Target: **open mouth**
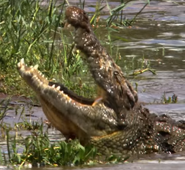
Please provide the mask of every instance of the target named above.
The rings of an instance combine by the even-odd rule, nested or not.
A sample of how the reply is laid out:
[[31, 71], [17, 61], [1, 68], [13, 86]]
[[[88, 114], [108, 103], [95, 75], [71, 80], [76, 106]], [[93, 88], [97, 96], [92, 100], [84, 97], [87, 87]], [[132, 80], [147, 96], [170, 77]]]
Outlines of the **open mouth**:
[[54, 95], [56, 91], [57, 92], [57, 96], [59, 99], [59, 94], [66, 98], [67, 101], [74, 102], [77, 104], [79, 103], [81, 106], [81, 104], [86, 105], [94, 105], [92, 104], [96, 101], [94, 99], [86, 98], [82, 96], [80, 96], [76, 94], [67, 88], [62, 84], [48, 81], [46, 77], [38, 70], [38, 65], [28, 67], [24, 62], [24, 59], [20, 59], [22, 60], [18, 63], [18, 69], [21, 75], [28, 84], [36, 91], [42, 92], [42, 94], [44, 94], [46, 90], [48, 94], [50, 90], [50, 92]]
[[[64, 85], [57, 83], [49, 82], [39, 70], [37, 65], [28, 67], [24, 62], [23, 58], [17, 65], [19, 73], [26, 82], [35, 92], [41, 104], [43, 110], [46, 116], [54, 127], [55, 127], [63, 133], [65, 137], [70, 138], [79, 138], [81, 142], [90, 136], [99, 136], [104, 135], [111, 132], [117, 125], [117, 119], [115, 113], [112, 109], [105, 106], [101, 101], [96, 103], [96, 100], [90, 99], [85, 98], [77, 95], [68, 89]], [[101, 130], [105, 128], [107, 130]]]

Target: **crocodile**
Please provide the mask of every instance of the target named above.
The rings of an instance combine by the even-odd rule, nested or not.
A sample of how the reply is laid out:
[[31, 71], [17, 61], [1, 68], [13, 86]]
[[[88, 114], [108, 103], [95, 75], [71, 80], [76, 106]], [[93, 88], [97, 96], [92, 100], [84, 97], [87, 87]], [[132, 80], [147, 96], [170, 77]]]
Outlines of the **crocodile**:
[[74, 6], [70, 6], [66, 8], [65, 14], [66, 22], [75, 28], [75, 33], [74, 40], [76, 48], [80, 50], [84, 55], [90, 71], [96, 83], [103, 93], [96, 99], [90, 99], [77, 95], [66, 87], [61, 83], [50, 82], [38, 69], [38, 65], [32, 66], [27, 66], [22, 58], [17, 67], [21, 76], [34, 91], [40, 102], [44, 113], [53, 126], [60, 131], [68, 139], [78, 139], [82, 145], [92, 144], [97, 148], [99, 152], [106, 155], [113, 154], [124, 157], [130, 157], [136, 155], [146, 154], [156, 152], [174, 153], [182, 151], [185, 149], [185, 125], [184, 121], [176, 121], [164, 114], [160, 116], [151, 113], [139, 103], [137, 93], [125, 77], [121, 69], [114, 61], [102, 46], [96, 37], [90, 24], [89, 19], [84, 10]]

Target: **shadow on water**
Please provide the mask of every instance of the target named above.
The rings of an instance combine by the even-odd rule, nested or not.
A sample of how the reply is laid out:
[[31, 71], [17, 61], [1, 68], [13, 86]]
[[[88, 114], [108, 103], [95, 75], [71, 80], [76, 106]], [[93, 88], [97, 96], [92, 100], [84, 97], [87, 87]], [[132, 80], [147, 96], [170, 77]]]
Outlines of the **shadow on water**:
[[[184, 72], [185, 68], [185, 60], [184, 56], [185, 52], [185, 9], [185, 2], [178, 0], [170, 2], [166, 0], [161, 1], [153, 0], [144, 10], [141, 15], [139, 15], [133, 27], [124, 29], [120, 31], [111, 34], [112, 38], [120, 36], [128, 41], [124, 42], [119, 40], [114, 41], [115, 45], [119, 48], [121, 55], [125, 57], [128, 62], [139, 60], [144, 57], [147, 62], [150, 62], [152, 68], [157, 70], [157, 76], [147, 72], [137, 77], [134, 81], [138, 83], [139, 100], [145, 103], [147, 108], [152, 112], [160, 114], [166, 113], [168, 114], [177, 120], [185, 119], [185, 76]], [[149, 156], [134, 163], [127, 163], [120, 165], [101, 167], [94, 167], [89, 169], [95, 170], [108, 169], [141, 169], [146, 170], [150, 168], [151, 170], [158, 169], [184, 169], [185, 163], [183, 153], [180, 155], [168, 155], [163, 156], [159, 155], [152, 155], [150, 160]], [[26, 105], [26, 111], [30, 116], [25, 118], [31, 121], [45, 120], [45, 117], [40, 107], [33, 107], [30, 109], [29, 105]], [[131, 18], [142, 8], [145, 1], [138, 0], [140, 1], [132, 1], [130, 5], [123, 11], [126, 18]], [[178, 96], [178, 102], [175, 104], [160, 104], [164, 94], [171, 97], [174, 94]], [[15, 117], [15, 110], [9, 110], [9, 114], [5, 117], [4, 122], [11, 123], [12, 125], [16, 122], [20, 121], [20, 117]], [[94, 12], [95, 0], [86, 1], [86, 12]], [[23, 103], [20, 103], [20, 98], [18, 104], [16, 100], [12, 100], [12, 109], [16, 106], [20, 107], [26, 103], [28, 99], [22, 99]], [[114, 7], [119, 4], [119, 1], [110, 1], [110, 6]], [[44, 167], [39, 169], [56, 169], [54, 170], [71, 169], [69, 168], [48, 168]], [[74, 5], [80, 1], [70, 1]], [[6, 167], [0, 167], [0, 169], [6, 169]], [[106, 14], [106, 7], [103, 12]], [[28, 135], [26, 131], [23, 135]], [[122, 59], [119, 64], [122, 65]], [[54, 135], [58, 132], [52, 132]], [[75, 168], [76, 170], [82, 168]]]

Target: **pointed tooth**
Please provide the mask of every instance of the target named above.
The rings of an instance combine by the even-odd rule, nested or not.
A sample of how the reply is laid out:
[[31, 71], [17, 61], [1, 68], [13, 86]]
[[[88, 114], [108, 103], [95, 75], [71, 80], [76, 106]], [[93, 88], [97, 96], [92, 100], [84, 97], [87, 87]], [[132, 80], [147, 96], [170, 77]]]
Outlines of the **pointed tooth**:
[[59, 91], [60, 91], [60, 87], [59, 85], [56, 89]]
[[40, 72], [41, 77], [44, 77], [44, 75]]
[[37, 63], [34, 67], [34, 69], [38, 69], [38, 65]]
[[38, 80], [37, 76], [35, 75], [33, 75], [32, 79]]
[[21, 64], [24, 64], [24, 59], [23, 57], [20, 61]]
[[32, 78], [32, 80], [36, 83], [40, 82], [39, 81], [37, 77], [37, 76], [34, 75]]
[[21, 63], [20, 62], [17, 64], [18, 68], [22, 67], [21, 66]]
[[34, 66], [30, 66], [31, 70], [33, 67]]
[[39, 70], [38, 72], [41, 77], [43, 75]]
[[21, 71], [25, 71], [25, 68], [23, 64], [21, 67], [20, 65], [20, 69]]
[[30, 67], [30, 72], [33, 72], [34, 70], [34, 68], [32, 67]]
[[52, 88], [55, 88], [55, 84], [54, 85], [53, 83]]

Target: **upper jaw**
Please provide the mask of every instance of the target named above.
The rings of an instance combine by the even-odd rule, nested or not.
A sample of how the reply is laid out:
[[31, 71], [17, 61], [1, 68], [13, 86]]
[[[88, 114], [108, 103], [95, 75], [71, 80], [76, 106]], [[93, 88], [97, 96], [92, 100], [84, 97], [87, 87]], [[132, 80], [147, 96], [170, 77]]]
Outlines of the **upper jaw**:
[[117, 118], [115, 113], [112, 109], [107, 107], [102, 103], [98, 103], [94, 105], [83, 104], [77, 101], [65, 94], [61, 86], [49, 85], [49, 81], [43, 76], [41, 72], [37, 70], [38, 66], [31, 66], [29, 67], [25, 64], [23, 58], [17, 65], [19, 73], [22, 77], [27, 83], [35, 92], [42, 106], [44, 112], [51, 123], [67, 137], [73, 136], [79, 138], [79, 139], [84, 138], [88, 138], [94, 136], [100, 136], [105, 135], [111, 133], [117, 129]]

